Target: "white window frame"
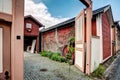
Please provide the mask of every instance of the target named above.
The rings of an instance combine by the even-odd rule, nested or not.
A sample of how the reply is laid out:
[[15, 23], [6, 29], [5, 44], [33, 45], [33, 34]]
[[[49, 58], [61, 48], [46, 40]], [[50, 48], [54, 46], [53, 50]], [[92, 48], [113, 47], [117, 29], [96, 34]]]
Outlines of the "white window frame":
[[26, 28], [28, 29], [32, 29], [32, 24], [30, 23], [26, 23]]

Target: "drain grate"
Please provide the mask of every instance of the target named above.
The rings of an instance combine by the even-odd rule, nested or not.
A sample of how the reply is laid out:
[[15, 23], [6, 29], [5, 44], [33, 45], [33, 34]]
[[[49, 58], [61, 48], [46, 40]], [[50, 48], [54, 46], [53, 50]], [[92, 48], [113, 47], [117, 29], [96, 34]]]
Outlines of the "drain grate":
[[46, 69], [40, 69], [40, 71], [45, 72], [49, 70]]

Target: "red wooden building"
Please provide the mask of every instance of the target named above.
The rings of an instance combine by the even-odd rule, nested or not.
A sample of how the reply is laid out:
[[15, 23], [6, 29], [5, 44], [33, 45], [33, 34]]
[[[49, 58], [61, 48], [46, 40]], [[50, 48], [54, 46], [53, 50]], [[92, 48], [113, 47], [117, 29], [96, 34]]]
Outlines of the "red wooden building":
[[[81, 15], [82, 14], [86, 14], [82, 12], [75, 18], [68, 20], [46, 29], [43, 29], [40, 34], [41, 34], [41, 50], [44, 51], [48, 51], [59, 52], [64, 55], [66, 51], [64, 51], [64, 49], [68, 43], [69, 38], [73, 36], [75, 36], [76, 43], [75, 48], [75, 64], [81, 71], [86, 72], [86, 64], [87, 66], [86, 60], [87, 58], [85, 57], [89, 54], [86, 54], [87, 46], [86, 48], [87, 42], [87, 33], [93, 34], [92, 35], [90, 38], [90, 46], [91, 44], [90, 48], [89, 46], [91, 54], [89, 55], [90, 59], [89, 64], [90, 68], [90, 72], [93, 72], [99, 65], [99, 64], [104, 62], [112, 56], [112, 48], [113, 36], [112, 36], [114, 33], [112, 31], [113, 28], [112, 27], [114, 23], [113, 17], [112, 14], [111, 6], [109, 5], [103, 7], [93, 11], [92, 20], [92, 26], [90, 32], [87, 32], [86, 25], [85, 26], [86, 20], [85, 15], [82, 17], [80, 17]], [[77, 42], [78, 39], [81, 39], [82, 42]], [[83, 21], [82, 22], [83, 18], [85, 20], [85, 23], [82, 23]], [[77, 18], [79, 17], [81, 18], [82, 19]], [[85, 52], [82, 52], [83, 51]]]
[[24, 18], [24, 51], [27, 51], [31, 53], [38, 52], [39, 50], [38, 46], [39, 48], [39, 40], [38, 42], [39, 38], [39, 28], [43, 26], [41, 23], [32, 16], [30, 15], [26, 16]]

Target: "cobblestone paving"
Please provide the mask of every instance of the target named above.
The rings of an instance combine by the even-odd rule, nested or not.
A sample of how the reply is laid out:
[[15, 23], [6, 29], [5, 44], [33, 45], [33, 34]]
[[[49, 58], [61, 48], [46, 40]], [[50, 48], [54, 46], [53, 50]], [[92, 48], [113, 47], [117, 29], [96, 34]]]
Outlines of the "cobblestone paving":
[[[120, 55], [116, 55], [117, 57], [114, 61], [109, 67], [106, 71], [105, 74], [106, 80], [120, 80]], [[120, 52], [119, 51], [119, 53], [120, 53]]]
[[[86, 77], [85, 77], [83, 73], [74, 66], [71, 66], [71, 70], [69, 75], [69, 68], [68, 64], [64, 63], [61, 63], [53, 61], [48, 58], [44, 57], [42, 57], [38, 54], [34, 54], [25, 52], [24, 55], [24, 80], [90, 80]], [[47, 71], [41, 71], [41, 69], [45, 69]]]

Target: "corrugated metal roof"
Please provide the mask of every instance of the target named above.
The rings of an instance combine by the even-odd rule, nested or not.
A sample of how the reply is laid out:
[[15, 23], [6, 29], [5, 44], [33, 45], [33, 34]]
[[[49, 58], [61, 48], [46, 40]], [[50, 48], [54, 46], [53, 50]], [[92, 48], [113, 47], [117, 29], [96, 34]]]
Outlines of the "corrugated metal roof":
[[[70, 23], [75, 22], [75, 17], [73, 18], [60, 23], [50, 27], [45, 29], [43, 29], [39, 32], [43, 32], [51, 30], [55, 28], [62, 27], [62, 26]], [[96, 10], [93, 11], [93, 16], [101, 13], [104, 12], [105, 9], [109, 7], [110, 7], [110, 5], [106, 5], [108, 6], [105, 6]]]

